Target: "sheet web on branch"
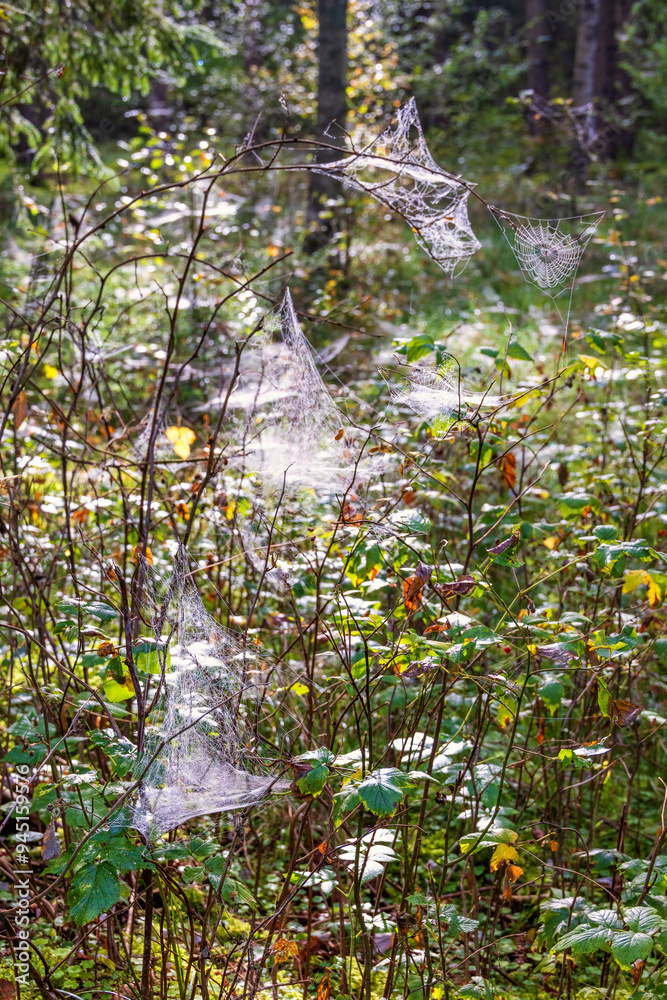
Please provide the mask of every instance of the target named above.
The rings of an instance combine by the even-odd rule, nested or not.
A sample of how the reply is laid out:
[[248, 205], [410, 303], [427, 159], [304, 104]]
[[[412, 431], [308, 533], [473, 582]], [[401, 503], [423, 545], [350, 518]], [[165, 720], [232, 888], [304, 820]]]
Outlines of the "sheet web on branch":
[[363, 149], [353, 151], [344, 159], [316, 166], [316, 170], [370, 195], [389, 209], [401, 215], [412, 228], [419, 244], [450, 277], [459, 265], [465, 264], [481, 245], [474, 234], [468, 216], [467, 204], [472, 185], [450, 175], [441, 169], [433, 158], [426, 142], [414, 98], [399, 107], [394, 121]]
[[255, 470], [279, 487], [282, 483], [336, 489], [348, 487], [354, 478], [358, 449], [350, 431], [346, 430], [342, 414], [334, 402], [316, 366], [311, 349], [298, 321], [288, 289], [275, 315], [278, 336], [276, 340], [265, 339], [246, 352], [238, 389], [230, 395], [229, 408], [243, 409], [245, 416], [245, 445], [243, 459], [246, 467]]
[[494, 409], [511, 402], [514, 397], [510, 395], [501, 396], [473, 391], [462, 380], [459, 365], [451, 357], [438, 366], [413, 365], [411, 374], [405, 377], [401, 387], [390, 386], [391, 396], [400, 405], [407, 405], [419, 416], [429, 424], [435, 437], [443, 436], [455, 421], [466, 418], [483, 409]]
[[146, 835], [160, 835], [196, 817], [253, 806], [274, 790], [287, 786], [270, 774], [259, 754], [247, 719], [259, 691], [261, 659], [238, 637], [220, 626], [205, 610], [189, 572], [187, 553], [181, 548], [176, 557], [172, 578], [160, 603], [154, 598], [154, 623], [162, 681], [159, 701], [150, 716], [159, 720], [148, 727], [144, 760], [155, 758], [147, 771], [132, 817], [132, 825]]

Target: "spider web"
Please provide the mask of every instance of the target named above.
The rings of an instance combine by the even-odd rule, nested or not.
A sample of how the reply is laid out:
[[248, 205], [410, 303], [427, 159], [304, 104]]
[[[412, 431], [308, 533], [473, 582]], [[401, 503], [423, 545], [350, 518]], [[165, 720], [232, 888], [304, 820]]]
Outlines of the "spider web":
[[567, 135], [574, 135], [582, 151], [594, 159], [594, 148], [599, 132], [596, 122], [599, 111], [592, 102], [577, 106], [572, 106], [563, 101], [555, 101], [544, 98], [533, 91], [525, 91], [520, 95], [527, 105], [534, 122], [542, 120], [547, 121], [556, 126], [559, 130]]
[[395, 120], [362, 150], [352, 150], [346, 158], [314, 167], [319, 172], [335, 178], [370, 195], [389, 209], [401, 215], [413, 229], [418, 243], [433, 260], [450, 276], [482, 246], [474, 234], [468, 217], [467, 204], [473, 185], [454, 177], [443, 171], [432, 157], [424, 136], [415, 100], [411, 98], [397, 110]]
[[357, 461], [356, 447], [351, 432], [345, 428], [343, 416], [334, 402], [316, 366], [311, 349], [300, 326], [288, 288], [280, 306], [274, 314], [278, 329], [278, 341], [266, 340], [248, 352], [237, 390], [230, 395], [229, 406], [243, 410], [245, 422], [243, 461], [246, 467], [259, 472], [269, 483], [334, 489], [352, 485]]
[[564, 219], [554, 220], [524, 217], [489, 206], [490, 211], [500, 228], [516, 259], [526, 281], [551, 298], [558, 309], [556, 300], [559, 295], [569, 294], [565, 319], [558, 310], [566, 331], [568, 325], [574, 284], [581, 259], [591, 238], [595, 233], [605, 213], [600, 212]]
[[258, 754], [249, 723], [253, 700], [257, 698], [261, 662], [257, 652], [246, 647], [238, 636], [221, 627], [205, 610], [190, 574], [187, 553], [182, 546], [176, 556], [172, 577], [161, 601], [154, 592], [144, 609], [144, 617], [153, 618], [157, 655], [161, 671], [155, 706], [149, 717], [158, 719], [147, 730], [144, 760], [151, 761], [131, 817], [132, 826], [147, 836], [163, 834], [195, 817], [251, 807], [262, 800], [273, 790], [283, 790], [288, 783], [275, 780]]
[[390, 387], [390, 394], [399, 405], [407, 405], [429, 424], [435, 437], [440, 437], [447, 433], [451, 424], [483, 408], [496, 408], [513, 400], [512, 396], [496, 396], [471, 390], [461, 379], [459, 365], [452, 357], [436, 367], [413, 365], [411, 374], [405, 377], [402, 387]]

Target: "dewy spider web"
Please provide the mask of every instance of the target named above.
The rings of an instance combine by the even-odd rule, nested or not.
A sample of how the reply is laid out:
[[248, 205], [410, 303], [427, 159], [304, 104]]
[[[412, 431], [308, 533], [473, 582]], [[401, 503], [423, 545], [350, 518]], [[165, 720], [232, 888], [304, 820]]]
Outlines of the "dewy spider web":
[[399, 405], [407, 405], [431, 426], [434, 436], [441, 436], [447, 432], [452, 422], [463, 418], [469, 413], [485, 408], [497, 408], [512, 400], [512, 396], [493, 396], [488, 393], [480, 393], [470, 390], [461, 379], [459, 367], [455, 360], [450, 358], [437, 367], [413, 365], [411, 375], [404, 377], [405, 383], [402, 387], [390, 387], [391, 395]]
[[[147, 604], [153, 606], [155, 635], [162, 674], [159, 703], [153, 711], [160, 720], [148, 727], [144, 760], [150, 760], [162, 742], [166, 742], [149, 767], [131, 818], [131, 826], [148, 836], [160, 835], [193, 818], [219, 812], [246, 808], [259, 802], [272, 790], [284, 789], [287, 784], [272, 777], [256, 753], [247, 718], [259, 689], [260, 660], [257, 652], [247, 648], [237, 636], [221, 627], [205, 610], [189, 572], [187, 552], [181, 547], [176, 557], [172, 576], [161, 602], [155, 594]], [[150, 606], [145, 609], [145, 618], [151, 614]]]
[[311, 349], [303, 333], [296, 315], [289, 289], [275, 315], [279, 325], [279, 342], [263, 342], [246, 352], [238, 389], [230, 396], [229, 407], [245, 409], [246, 437], [244, 460], [247, 467], [255, 469], [274, 484], [303, 485], [325, 488], [338, 488], [350, 485], [354, 476], [356, 456], [353, 442], [345, 431], [343, 419], [316, 367]]
[[580, 261], [590, 240], [604, 216], [602, 212], [558, 220], [536, 219], [520, 216], [489, 206], [489, 210], [498, 224], [514, 254], [525, 279], [539, 288], [555, 302], [557, 296], [565, 291], [570, 293], [566, 318], [564, 324], [566, 329], [574, 284]]
[[474, 234], [468, 217], [467, 203], [472, 185], [443, 172], [433, 158], [426, 142], [414, 97], [398, 108], [395, 121], [386, 128], [364, 149], [352, 152], [344, 159], [318, 165], [314, 169], [369, 194], [391, 210], [401, 214], [412, 228], [419, 244], [448, 275], [452, 276], [459, 263], [467, 261], [481, 245]]

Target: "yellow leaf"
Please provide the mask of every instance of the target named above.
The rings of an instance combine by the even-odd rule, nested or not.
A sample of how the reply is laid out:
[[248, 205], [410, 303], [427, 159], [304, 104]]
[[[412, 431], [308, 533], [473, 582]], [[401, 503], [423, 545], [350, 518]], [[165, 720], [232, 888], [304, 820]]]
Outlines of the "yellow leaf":
[[509, 405], [510, 408], [514, 408], [522, 406], [533, 399], [541, 398], [541, 391], [537, 389], [532, 390], [522, 394], [511, 402]]
[[309, 689], [307, 686], [301, 683], [297, 682], [292, 685], [291, 688], [297, 695], [304, 695], [308, 693]]
[[625, 573], [622, 591], [624, 595], [632, 592], [642, 585], [646, 584], [651, 585], [651, 578], [646, 570], [632, 570]]
[[128, 674], [124, 677], [122, 685], [112, 678], [105, 680], [103, 687], [104, 694], [107, 700], [112, 703], [117, 703], [134, 697], [135, 692], [130, 675]]
[[543, 540], [543, 544], [550, 550], [557, 548], [561, 540], [559, 536], [549, 536]]
[[497, 846], [491, 858], [490, 867], [491, 872], [498, 870], [499, 866], [502, 864], [514, 861], [518, 856], [518, 850], [511, 844], [502, 843]]
[[663, 595], [660, 583], [652, 575], [647, 573], [648, 577], [649, 577], [647, 595], [651, 608], [654, 608], [661, 603]]
[[185, 459], [189, 457], [192, 445], [196, 438], [195, 434], [190, 428], [173, 425], [168, 428], [165, 433], [168, 440], [172, 443], [174, 451], [180, 458]]
[[[144, 554], [141, 546], [135, 546], [133, 549], [133, 560], [136, 566], [139, 564], [140, 557]], [[150, 548], [146, 546], [145, 557], [146, 561], [151, 565], [154, 565], [154, 561], [152, 553]]]
[[608, 370], [608, 365], [602, 360], [596, 357], [581, 354], [577, 356], [581, 362], [593, 373], [597, 368], [601, 368], [603, 370]]
[[43, 364], [43, 372], [46, 378], [53, 379], [57, 377], [58, 373], [58, 369], [47, 363]]

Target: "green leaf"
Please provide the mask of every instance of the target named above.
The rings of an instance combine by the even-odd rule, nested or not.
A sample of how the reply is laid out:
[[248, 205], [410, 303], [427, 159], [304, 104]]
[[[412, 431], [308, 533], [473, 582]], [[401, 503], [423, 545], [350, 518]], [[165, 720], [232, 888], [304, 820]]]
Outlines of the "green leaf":
[[203, 880], [208, 877], [208, 873], [204, 867], [196, 866], [186, 866], [183, 871], [182, 874], [183, 881], [190, 885], [194, 883], [201, 884], [205, 881]]
[[137, 751], [133, 744], [125, 737], [118, 738], [110, 729], [106, 731], [93, 730], [90, 735], [90, 739], [94, 746], [99, 747], [109, 758], [115, 766], [119, 778], [125, 777], [135, 766], [137, 762]]
[[495, 994], [491, 983], [487, 980], [481, 977], [473, 976], [470, 983], [458, 989], [457, 996], [463, 998], [471, 998], [471, 1000], [494, 1000]]
[[545, 673], [541, 679], [538, 688], [538, 694], [546, 706], [552, 716], [560, 706], [564, 693], [564, 687], [557, 674]]
[[586, 493], [577, 493], [571, 492], [556, 496], [555, 499], [559, 504], [562, 512], [564, 516], [575, 516], [588, 506], [598, 514], [600, 510], [600, 503], [598, 499], [590, 494]]
[[440, 920], [442, 924], [448, 925], [446, 929], [450, 933], [456, 935], [462, 932], [467, 933], [476, 929], [479, 924], [478, 920], [460, 915], [453, 904], [445, 904], [440, 911]]
[[329, 769], [324, 763], [311, 768], [303, 777], [297, 779], [296, 784], [299, 791], [304, 794], [319, 795], [323, 789], [329, 777]]
[[106, 603], [93, 601], [86, 604], [84, 610], [101, 622], [108, 622], [118, 618], [118, 612]]
[[653, 946], [653, 939], [649, 934], [636, 931], [623, 931], [614, 935], [611, 948], [614, 959], [622, 969], [629, 970], [636, 960], [644, 961], [650, 953]]
[[226, 877], [219, 889], [221, 897], [228, 903], [232, 905], [245, 904], [257, 911], [258, 906], [257, 902], [242, 882], [234, 878]]
[[607, 524], [603, 525], [598, 525], [594, 527], [592, 533], [599, 541], [609, 541], [615, 539], [618, 534], [618, 528], [614, 525]]
[[134, 871], [148, 867], [153, 867], [145, 859], [142, 848], [133, 846], [124, 833], [111, 834], [105, 830], [92, 836], [85, 846], [85, 856], [87, 860], [97, 858], [107, 862], [120, 872]]
[[390, 516], [389, 520], [393, 526], [401, 530], [412, 533], [424, 534], [429, 532], [431, 528], [431, 521], [418, 510], [407, 509], [407, 510], [394, 511]]
[[354, 785], [349, 783], [339, 792], [333, 796], [334, 803], [333, 816], [334, 826], [338, 828], [347, 814], [357, 807], [361, 801], [360, 797]]
[[180, 860], [189, 857], [189, 851], [183, 845], [177, 844], [158, 844], [153, 849], [153, 855], [156, 859], [161, 861]]
[[406, 789], [414, 786], [407, 775], [395, 768], [381, 768], [367, 775], [357, 786], [357, 791], [361, 800], [370, 811], [379, 816], [388, 816], [393, 814]]
[[30, 745], [25, 749], [21, 746], [17, 745], [12, 748], [4, 758], [4, 762], [16, 764], [27, 764], [33, 766], [40, 765], [47, 755], [48, 749], [43, 743]]
[[511, 342], [507, 351], [507, 356], [515, 360], [523, 360], [534, 361], [533, 357], [517, 342]]
[[613, 706], [613, 700], [606, 684], [602, 677], [598, 676], [597, 678], [598, 688], [598, 703], [600, 710], [605, 717], [611, 717], [611, 709]]
[[659, 913], [651, 907], [645, 906], [636, 906], [628, 909], [623, 914], [625, 923], [631, 931], [640, 931], [646, 933], [650, 933], [662, 927], [663, 921]]
[[121, 882], [116, 872], [107, 861], [85, 864], [74, 876], [68, 895], [71, 916], [78, 926], [88, 923], [110, 908], [121, 896]]
[[77, 599], [69, 599], [69, 600], [58, 602], [58, 608], [61, 613], [69, 615], [74, 615], [78, 620], [78, 615], [83, 609], [85, 602]]
[[[133, 654], [134, 660], [138, 669], [151, 674], [161, 675], [162, 671], [161, 662], [164, 662], [165, 650], [161, 647], [158, 656], [158, 647], [153, 643], [143, 643], [133, 647]], [[165, 668], [167, 672], [170, 670], [171, 662], [171, 653], [167, 649]]]
[[429, 354], [435, 349], [435, 343], [430, 335], [422, 334], [414, 337], [410, 340], [406, 346], [407, 363], [412, 363]]
[[607, 945], [612, 939], [615, 931], [610, 927], [603, 925], [580, 925], [580, 926], [560, 937], [556, 943], [554, 950], [561, 952], [570, 947], [574, 954], [590, 954]]

